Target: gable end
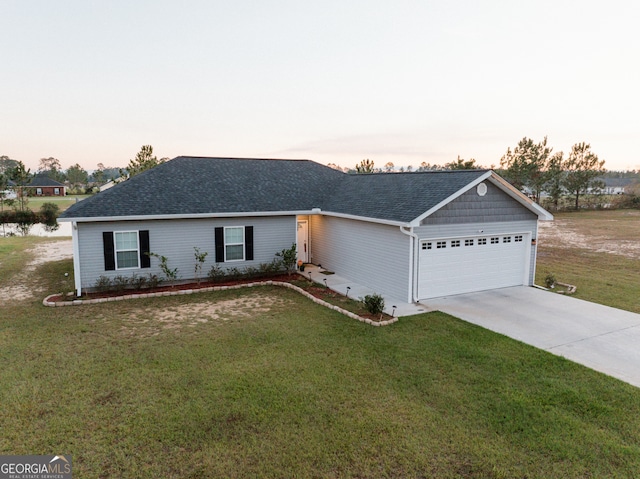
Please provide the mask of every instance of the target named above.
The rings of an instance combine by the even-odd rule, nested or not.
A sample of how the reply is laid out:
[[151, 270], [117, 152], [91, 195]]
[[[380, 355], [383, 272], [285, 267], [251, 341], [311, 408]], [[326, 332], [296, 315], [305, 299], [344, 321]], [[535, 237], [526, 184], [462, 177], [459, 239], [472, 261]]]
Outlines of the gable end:
[[438, 210], [423, 220], [420, 225], [439, 225], [469, 223], [537, 220], [537, 215], [491, 183], [486, 180], [483, 184], [487, 187], [486, 195], [482, 196], [478, 195], [476, 188], [472, 188]]

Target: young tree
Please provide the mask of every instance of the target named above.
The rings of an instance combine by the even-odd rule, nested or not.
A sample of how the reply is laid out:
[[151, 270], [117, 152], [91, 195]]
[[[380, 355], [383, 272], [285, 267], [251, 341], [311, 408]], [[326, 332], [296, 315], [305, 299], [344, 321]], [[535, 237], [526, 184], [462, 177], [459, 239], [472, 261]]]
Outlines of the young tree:
[[30, 183], [32, 179], [31, 170], [26, 168], [24, 164], [20, 160], [16, 167], [12, 169], [8, 177], [16, 183], [16, 191], [18, 198], [19, 210], [24, 211], [28, 202], [27, 196], [24, 187]]
[[587, 193], [590, 188], [604, 187], [603, 182], [596, 179], [606, 172], [604, 167], [605, 161], [599, 160], [598, 156], [591, 152], [590, 144], [583, 142], [574, 145], [565, 163], [566, 174], [562, 185], [575, 197], [575, 209], [579, 209], [579, 200], [580, 196]]
[[77, 162], [76, 164], [68, 168], [66, 174], [69, 181], [74, 188], [81, 184], [86, 184], [88, 180], [88, 174], [86, 170], [80, 165]]
[[464, 160], [458, 154], [457, 161], [447, 163], [443, 166], [445, 170], [460, 170], [475, 169], [479, 167], [476, 164], [476, 159]]
[[564, 163], [563, 152], [557, 152], [549, 159], [546, 174], [546, 182], [543, 189], [548, 193], [553, 203], [556, 210], [558, 209], [560, 199], [565, 191], [563, 185], [565, 173], [564, 168]]
[[157, 166], [165, 161], [165, 157], [159, 160], [153, 154], [153, 147], [150, 145], [143, 145], [137, 155], [135, 159], [131, 159], [126, 169], [129, 177], [131, 177]]
[[436, 171], [444, 169], [442, 166], [434, 164], [432, 165], [428, 163], [423, 161], [420, 165], [416, 171], [420, 172], [431, 171]]
[[504, 170], [504, 174], [507, 180], [515, 187], [520, 190], [527, 188], [531, 191], [535, 201], [539, 201], [540, 195], [544, 187], [546, 180], [546, 176], [545, 172], [552, 149], [547, 146], [547, 137], [545, 136], [542, 142], [534, 143], [531, 139], [524, 137], [512, 152], [509, 147], [506, 153], [501, 159], [500, 165]]
[[358, 174], [367, 174], [375, 172], [374, 167], [374, 162], [369, 160], [370, 159], [365, 159], [355, 166], [356, 172]]
[[8, 177], [2, 173], [0, 173], [0, 217], [2, 217], [2, 222], [3, 236], [7, 235], [6, 234], [5, 229], [4, 206], [4, 202], [6, 194], [8, 187]]
[[1, 155], [3, 156], [0, 156], [0, 173], [7, 175], [9, 171], [10, 170], [16, 167], [18, 163], [17, 161], [12, 159], [5, 155]]

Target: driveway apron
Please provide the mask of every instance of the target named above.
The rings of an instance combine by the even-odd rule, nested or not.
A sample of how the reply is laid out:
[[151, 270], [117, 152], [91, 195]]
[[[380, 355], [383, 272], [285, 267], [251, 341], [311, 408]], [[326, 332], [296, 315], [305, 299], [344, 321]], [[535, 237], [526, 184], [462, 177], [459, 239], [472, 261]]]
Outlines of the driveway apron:
[[530, 287], [514, 287], [433, 299], [423, 302], [428, 308], [442, 311], [469, 322], [563, 357], [636, 386], [640, 388], [640, 314], [625, 311]]

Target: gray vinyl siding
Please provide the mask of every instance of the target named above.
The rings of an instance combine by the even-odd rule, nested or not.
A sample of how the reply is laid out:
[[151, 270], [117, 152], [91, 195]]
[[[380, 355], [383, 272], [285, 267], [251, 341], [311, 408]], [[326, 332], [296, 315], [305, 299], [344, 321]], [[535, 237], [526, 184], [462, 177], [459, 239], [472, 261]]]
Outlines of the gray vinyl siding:
[[325, 216], [311, 216], [310, 236], [312, 262], [334, 272], [343, 278], [367, 287], [378, 293], [394, 297], [407, 302], [409, 295], [409, 277], [410, 237], [401, 233], [398, 227]]
[[112, 278], [118, 275], [126, 276], [155, 274], [163, 278], [158, 259], [152, 257], [151, 268], [105, 271], [104, 262], [102, 233], [106, 231], [124, 231], [149, 230], [150, 246], [151, 252], [166, 256], [169, 268], [178, 268], [178, 275], [181, 280], [193, 279], [195, 262], [194, 247], [198, 247], [201, 252], [208, 252], [201, 274], [205, 278], [215, 260], [215, 228], [227, 226], [254, 226], [254, 261], [233, 261], [217, 264], [226, 269], [234, 267], [241, 269], [248, 266], [256, 266], [262, 263], [270, 263], [275, 257], [275, 253], [288, 248], [296, 241], [296, 216], [280, 216], [278, 217], [251, 217], [237, 218], [137, 221], [78, 223], [78, 238], [80, 255], [81, 285], [83, 289], [92, 288], [99, 277], [103, 275]]
[[441, 225], [465, 223], [509, 221], [537, 220], [537, 216], [532, 212], [495, 186], [489, 182], [485, 182], [487, 189], [485, 196], [479, 196], [475, 187], [466, 192], [459, 197], [444, 206], [423, 221], [422, 225]]

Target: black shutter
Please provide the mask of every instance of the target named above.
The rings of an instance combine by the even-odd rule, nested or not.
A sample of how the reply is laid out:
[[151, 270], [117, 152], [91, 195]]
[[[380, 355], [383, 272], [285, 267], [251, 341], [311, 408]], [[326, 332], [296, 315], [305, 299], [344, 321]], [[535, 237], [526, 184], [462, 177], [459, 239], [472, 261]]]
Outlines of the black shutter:
[[139, 239], [140, 247], [139, 251], [140, 257], [140, 262], [141, 268], [150, 268], [151, 264], [150, 255], [149, 257], [150, 249], [149, 234], [149, 230], [140, 230], [139, 233]]
[[224, 262], [224, 227], [215, 227], [215, 261], [218, 263]]
[[253, 226], [245, 226], [245, 260], [250, 261], [254, 259], [253, 244]]
[[104, 262], [104, 266], [106, 271], [112, 270], [116, 269], [115, 261], [115, 257], [114, 242], [113, 232], [103, 232], [103, 242]]

